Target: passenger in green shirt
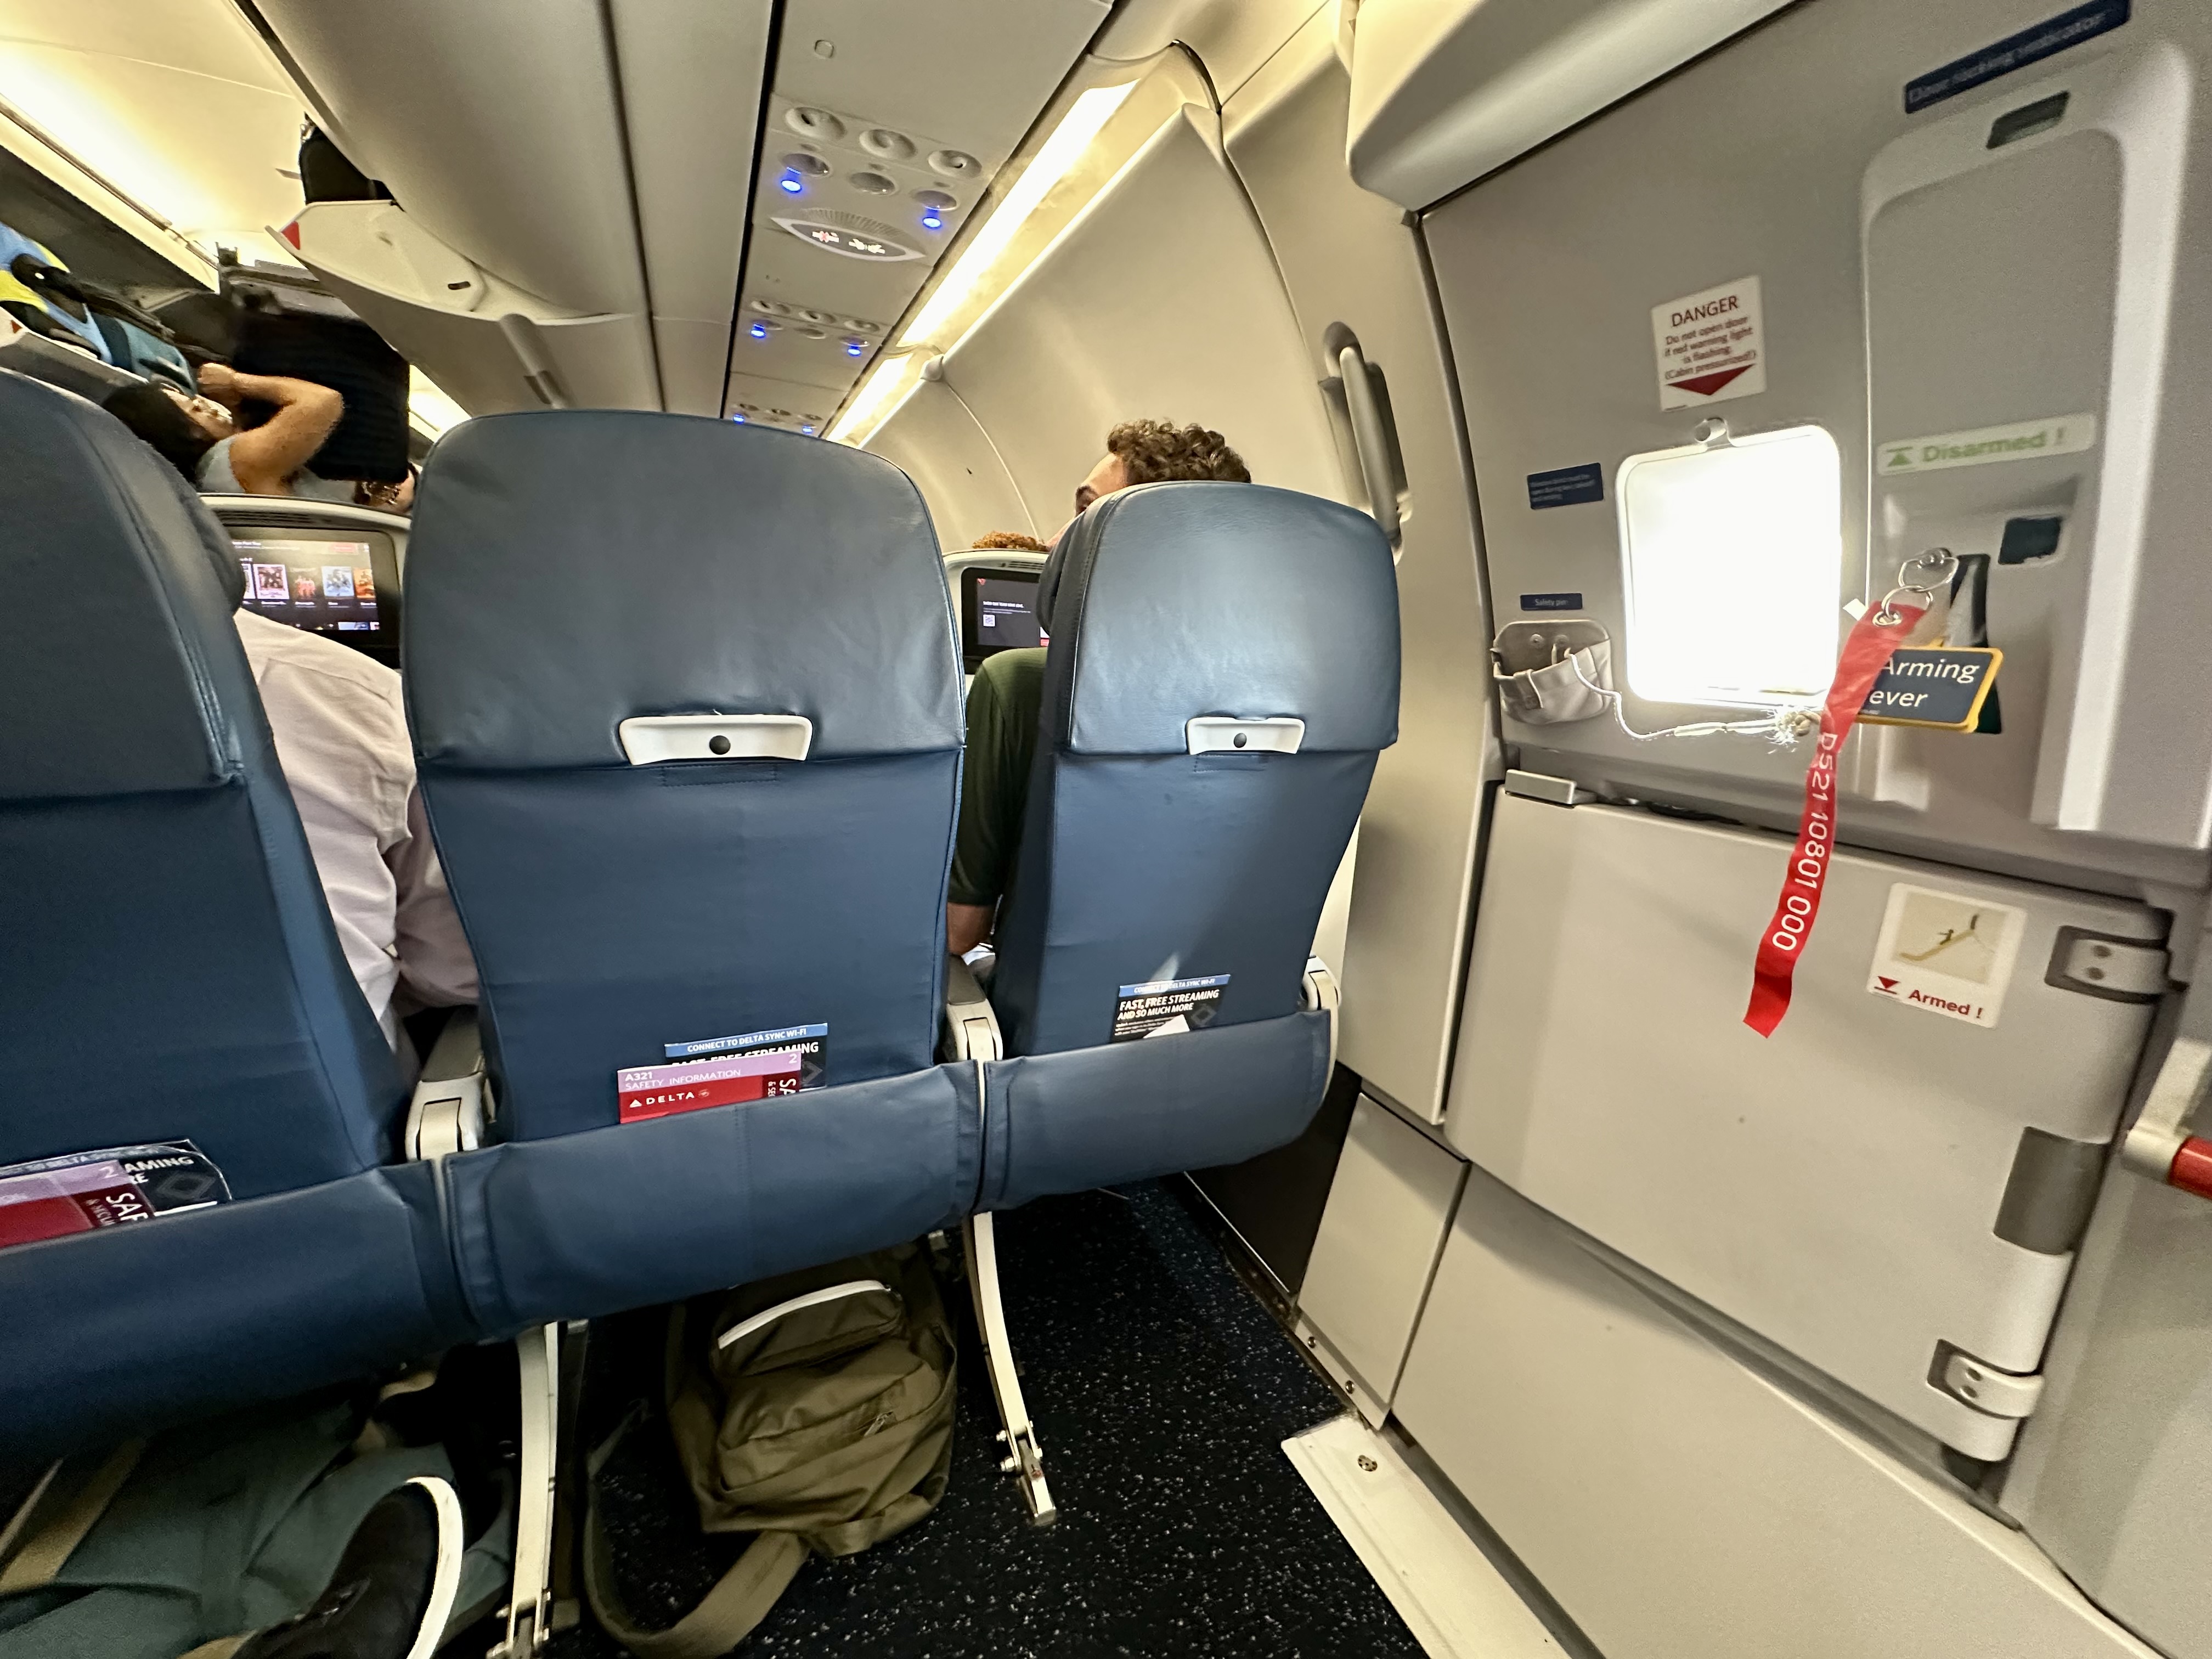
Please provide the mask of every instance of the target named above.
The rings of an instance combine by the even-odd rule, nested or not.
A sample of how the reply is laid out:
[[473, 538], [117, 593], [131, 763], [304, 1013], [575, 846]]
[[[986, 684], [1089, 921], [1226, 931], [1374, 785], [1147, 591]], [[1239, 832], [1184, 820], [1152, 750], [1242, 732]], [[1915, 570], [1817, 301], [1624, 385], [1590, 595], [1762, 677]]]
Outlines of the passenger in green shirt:
[[[960, 816], [948, 892], [947, 934], [950, 950], [963, 955], [992, 935], [997, 906], [1012, 886], [1042, 705], [1047, 648], [1020, 648], [996, 653], [985, 659], [969, 687]], [[1251, 482], [1248, 468], [1219, 434], [1195, 425], [1178, 428], [1164, 422], [1141, 421], [1118, 425], [1107, 435], [1106, 453], [1074, 492], [1074, 508], [1079, 515], [1100, 498], [1139, 484], [1174, 481]]]

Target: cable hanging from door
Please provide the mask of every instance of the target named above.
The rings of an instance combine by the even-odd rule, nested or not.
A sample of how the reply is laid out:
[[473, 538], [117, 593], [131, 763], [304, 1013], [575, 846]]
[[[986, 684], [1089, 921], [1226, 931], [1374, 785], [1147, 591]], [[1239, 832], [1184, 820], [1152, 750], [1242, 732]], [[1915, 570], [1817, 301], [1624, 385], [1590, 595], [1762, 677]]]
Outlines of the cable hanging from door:
[[1622, 694], [1591, 681], [1573, 653], [1563, 659], [1584, 686], [1607, 703], [1622, 733], [1638, 742], [1652, 742], [1665, 738], [1729, 733], [1765, 736], [1778, 748], [1790, 749], [1818, 726], [1819, 708], [1801, 705], [1782, 705], [1757, 718], [1741, 720], [1692, 722], [1649, 732], [1637, 731], [1626, 722]]

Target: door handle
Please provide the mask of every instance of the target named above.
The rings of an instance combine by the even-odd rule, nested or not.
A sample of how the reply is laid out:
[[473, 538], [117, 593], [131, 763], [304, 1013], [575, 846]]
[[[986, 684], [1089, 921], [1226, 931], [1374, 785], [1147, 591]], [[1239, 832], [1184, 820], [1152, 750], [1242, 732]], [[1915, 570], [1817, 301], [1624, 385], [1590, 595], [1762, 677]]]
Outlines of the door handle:
[[1396, 483], [1390, 464], [1392, 450], [1387, 423], [1361, 350], [1357, 344], [1346, 344], [1338, 353], [1338, 364], [1372, 517], [1395, 549], [1401, 540], [1401, 522]]
[[2123, 1140], [2120, 1152], [2121, 1163], [2135, 1173], [2212, 1200], [2212, 1140], [2191, 1133], [2186, 1127], [2212, 1074], [2212, 1043], [2193, 1036], [2176, 1036], [2160, 1066], [2141, 1114]]

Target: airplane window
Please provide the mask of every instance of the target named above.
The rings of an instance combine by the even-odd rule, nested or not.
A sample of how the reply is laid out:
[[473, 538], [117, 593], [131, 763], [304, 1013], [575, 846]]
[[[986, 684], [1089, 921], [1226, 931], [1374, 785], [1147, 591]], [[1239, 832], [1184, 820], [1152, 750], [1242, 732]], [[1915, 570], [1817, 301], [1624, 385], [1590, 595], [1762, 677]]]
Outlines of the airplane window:
[[1807, 426], [1631, 456], [1620, 466], [1617, 485], [1627, 602], [1626, 660], [1629, 686], [1641, 698], [1667, 702], [1766, 704], [1816, 696], [1826, 690], [1833, 670], [1842, 565], [1840, 454], [1833, 440], [1821, 427]]

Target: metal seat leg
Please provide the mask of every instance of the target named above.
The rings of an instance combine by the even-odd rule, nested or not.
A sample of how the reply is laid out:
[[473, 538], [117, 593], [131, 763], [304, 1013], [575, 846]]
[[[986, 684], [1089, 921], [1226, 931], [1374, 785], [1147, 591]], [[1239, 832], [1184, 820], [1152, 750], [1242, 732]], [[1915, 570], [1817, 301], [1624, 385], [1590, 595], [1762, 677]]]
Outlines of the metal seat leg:
[[1001, 1298], [993, 1214], [977, 1213], [963, 1224], [963, 1236], [969, 1282], [988, 1375], [1004, 1428], [999, 1437], [1007, 1449], [1000, 1468], [1016, 1478], [1034, 1522], [1042, 1526], [1054, 1522], [1057, 1512], [1043, 1472], [1041, 1446], [1026, 1407], [1010, 1345]]
[[520, 1439], [514, 1577], [504, 1638], [490, 1650], [488, 1659], [531, 1659], [542, 1651], [550, 1633], [550, 1585], [557, 1466], [561, 1327], [549, 1324], [527, 1331], [516, 1340], [520, 1377]]

